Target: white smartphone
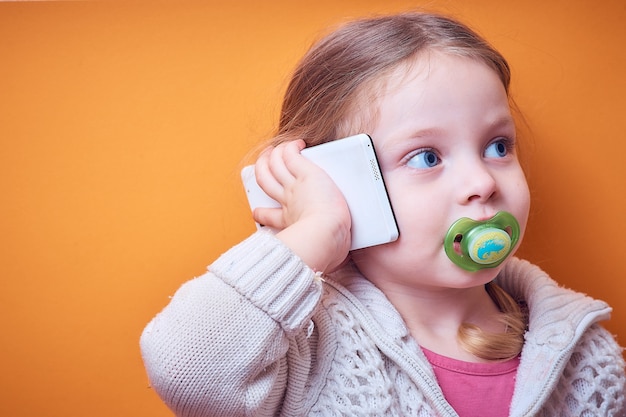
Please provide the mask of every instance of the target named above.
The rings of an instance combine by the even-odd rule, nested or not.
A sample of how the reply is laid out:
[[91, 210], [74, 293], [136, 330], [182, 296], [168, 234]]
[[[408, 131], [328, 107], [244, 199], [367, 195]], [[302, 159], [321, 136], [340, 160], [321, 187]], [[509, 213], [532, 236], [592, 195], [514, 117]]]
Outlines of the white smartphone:
[[[301, 153], [328, 173], [345, 197], [352, 219], [351, 233], [352, 241], [351, 250], [382, 244], [394, 241], [399, 237], [398, 228], [371, 139], [367, 134], [360, 134], [304, 149]], [[280, 207], [279, 203], [269, 197], [257, 184], [252, 164], [242, 170], [241, 174], [249, 204], [252, 210], [258, 207]], [[263, 227], [257, 223], [258, 228]]]

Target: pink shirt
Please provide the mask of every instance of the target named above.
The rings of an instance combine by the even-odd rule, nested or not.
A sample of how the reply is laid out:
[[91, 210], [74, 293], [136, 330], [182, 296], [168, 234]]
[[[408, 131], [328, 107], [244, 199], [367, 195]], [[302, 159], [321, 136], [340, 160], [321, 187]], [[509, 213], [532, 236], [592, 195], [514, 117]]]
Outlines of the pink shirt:
[[519, 357], [504, 362], [478, 363], [466, 362], [442, 356], [423, 348], [423, 352], [433, 368], [439, 384], [447, 400], [460, 417], [504, 417], [509, 415], [509, 410], [514, 388], [516, 374], [519, 363]]

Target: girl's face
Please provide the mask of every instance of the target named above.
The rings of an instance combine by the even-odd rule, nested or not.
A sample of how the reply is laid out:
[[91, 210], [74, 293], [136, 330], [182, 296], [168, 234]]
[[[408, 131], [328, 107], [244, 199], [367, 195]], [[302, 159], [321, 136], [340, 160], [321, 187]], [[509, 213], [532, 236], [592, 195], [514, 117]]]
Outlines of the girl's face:
[[380, 287], [391, 286], [418, 288], [466, 288], [482, 285], [494, 278], [503, 266], [472, 272], [464, 271], [449, 260], [443, 248], [444, 237], [452, 223], [462, 217], [478, 220], [488, 219], [499, 211], [509, 211], [519, 222], [522, 236], [526, 226], [530, 202], [528, 187], [515, 150], [516, 132], [506, 92], [496, 72], [480, 61], [443, 53], [434, 52], [420, 56], [410, 65], [403, 65], [392, 73], [377, 103], [377, 117], [371, 132], [400, 232], [399, 240], [391, 243], [355, 251], [352, 256], [362, 273]]

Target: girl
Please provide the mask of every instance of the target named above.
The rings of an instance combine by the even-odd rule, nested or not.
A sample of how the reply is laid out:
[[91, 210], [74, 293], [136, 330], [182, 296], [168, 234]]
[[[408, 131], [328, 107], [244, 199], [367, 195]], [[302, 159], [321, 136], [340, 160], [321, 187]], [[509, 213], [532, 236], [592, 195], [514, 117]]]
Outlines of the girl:
[[[302, 59], [286, 92], [275, 143], [260, 155], [256, 165], [257, 182], [282, 208], [254, 210], [254, 220], [279, 232], [258, 231], [217, 259], [206, 274], [183, 285], [165, 309], [145, 328], [140, 345], [152, 385], [177, 416], [623, 416], [625, 376], [621, 349], [598, 322], [609, 318], [610, 308], [604, 303], [560, 287], [537, 267], [511, 256], [524, 233], [530, 204], [527, 185], [516, 154], [516, 133], [508, 96], [510, 73], [505, 59], [469, 28], [449, 18], [432, 14], [410, 13], [350, 22], [317, 43]], [[327, 174], [300, 154], [302, 148], [363, 132], [372, 136], [401, 234], [395, 242], [349, 252], [351, 219], [345, 200]], [[467, 248], [467, 236], [483, 227], [500, 234], [509, 248], [486, 265]]]

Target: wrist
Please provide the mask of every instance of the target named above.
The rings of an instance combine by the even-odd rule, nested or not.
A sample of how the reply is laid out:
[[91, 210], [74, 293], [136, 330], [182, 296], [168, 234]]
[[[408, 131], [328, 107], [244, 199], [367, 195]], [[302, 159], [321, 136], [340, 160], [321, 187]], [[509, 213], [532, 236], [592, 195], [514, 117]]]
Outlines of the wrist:
[[317, 219], [312, 218], [297, 222], [277, 233], [275, 237], [279, 239], [297, 255], [301, 258], [303, 262], [313, 270], [321, 272], [330, 272], [344, 261], [348, 254], [351, 242], [351, 235], [350, 228], [339, 222], [332, 224], [327, 218]]

